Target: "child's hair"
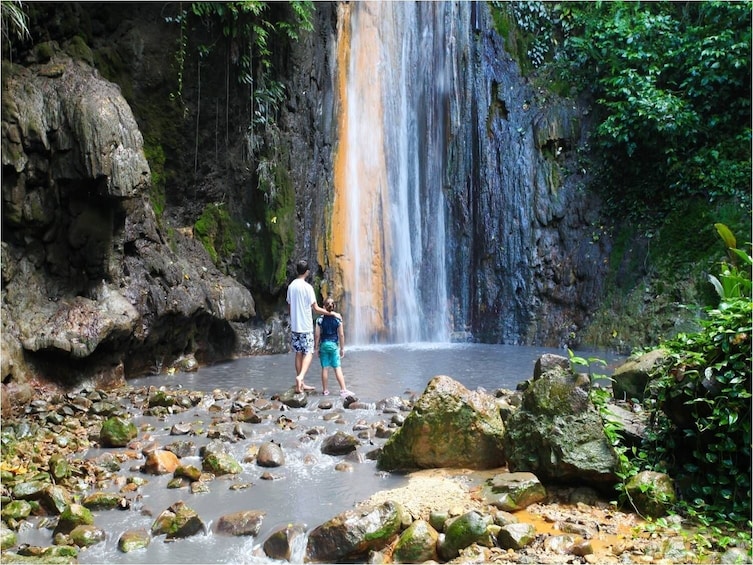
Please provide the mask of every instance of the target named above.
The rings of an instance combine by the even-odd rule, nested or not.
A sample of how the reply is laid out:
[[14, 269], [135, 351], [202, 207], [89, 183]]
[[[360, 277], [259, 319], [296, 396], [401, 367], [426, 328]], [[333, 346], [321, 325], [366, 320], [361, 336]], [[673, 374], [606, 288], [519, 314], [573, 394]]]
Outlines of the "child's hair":
[[329, 297], [325, 299], [324, 304], [324, 308], [327, 309], [334, 309], [335, 305], [335, 300], [331, 297]]

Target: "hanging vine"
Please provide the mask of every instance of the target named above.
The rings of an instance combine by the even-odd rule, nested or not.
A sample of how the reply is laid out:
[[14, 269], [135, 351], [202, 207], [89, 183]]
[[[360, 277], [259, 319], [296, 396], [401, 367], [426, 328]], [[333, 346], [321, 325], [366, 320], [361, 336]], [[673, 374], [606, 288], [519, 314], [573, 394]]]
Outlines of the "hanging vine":
[[[247, 0], [236, 2], [192, 2], [187, 10], [181, 6], [178, 15], [166, 21], [180, 24], [181, 29], [176, 57], [178, 89], [173, 98], [183, 103], [183, 73], [188, 55], [187, 25], [190, 19], [196, 20], [210, 32], [210, 42], [195, 46], [200, 58], [199, 64], [218, 48], [226, 49], [228, 66], [233, 69], [238, 84], [249, 89], [249, 105], [251, 118], [247, 133], [250, 153], [258, 149], [259, 138], [268, 125], [275, 122], [281, 104], [286, 96], [284, 85], [273, 78], [274, 69], [270, 44], [274, 37], [290, 41], [297, 41], [301, 31], [312, 31], [314, 6], [310, 0], [296, 0], [288, 3], [292, 10], [293, 22], [275, 16], [282, 13], [279, 9], [271, 10], [270, 3], [257, 0]], [[218, 37], [212, 38], [213, 30], [219, 30]], [[229, 80], [226, 85], [229, 92]]]

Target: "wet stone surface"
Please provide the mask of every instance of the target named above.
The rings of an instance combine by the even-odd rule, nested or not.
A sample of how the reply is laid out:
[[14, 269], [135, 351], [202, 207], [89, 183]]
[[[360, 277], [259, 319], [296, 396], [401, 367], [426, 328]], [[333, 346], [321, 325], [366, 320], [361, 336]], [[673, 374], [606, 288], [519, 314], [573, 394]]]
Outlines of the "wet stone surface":
[[[20, 417], [2, 422], [3, 563], [22, 559], [21, 554], [81, 562], [122, 562], [127, 551], [150, 551], [172, 539], [166, 562], [222, 562], [226, 541], [245, 537], [253, 540], [244, 550], [257, 561], [269, 560], [264, 547], [293, 562], [301, 558], [301, 532], [310, 532], [328, 518], [348, 508], [367, 508], [390, 501], [401, 504], [412, 521], [421, 520], [437, 526], [441, 545], [448, 523], [473, 511], [479, 523], [489, 524], [494, 535], [444, 554], [451, 562], [528, 563], [694, 563], [697, 556], [688, 535], [672, 529], [648, 528], [637, 515], [617, 509], [590, 489], [546, 487], [546, 498], [516, 512], [506, 512], [488, 503], [482, 492], [485, 484], [506, 468], [478, 471], [463, 469], [425, 470], [396, 478], [397, 488], [374, 488], [371, 495], [351, 500], [335, 489], [328, 507], [317, 511], [321, 521], [304, 524], [295, 516], [265, 523], [265, 517], [274, 510], [260, 507], [259, 484], [280, 482], [282, 489], [290, 489], [295, 472], [326, 463], [336, 476], [375, 481], [390, 475], [374, 470], [374, 454], [410, 411], [412, 400], [394, 397], [372, 404], [336, 399], [307, 395], [305, 408], [291, 408], [275, 396], [266, 397], [252, 390], [199, 392], [138, 387], [109, 392], [87, 389], [31, 402]], [[123, 446], [102, 448], [99, 444], [104, 423], [113, 417], [127, 420], [138, 430]], [[514, 549], [499, 546], [499, 530], [507, 524], [529, 524], [535, 533]], [[190, 551], [179, 552], [185, 536], [204, 536], [215, 558]], [[209, 454], [226, 455], [234, 460], [224, 471], [202, 467], [201, 460]], [[172, 489], [180, 493], [180, 502], [155, 506], [153, 501]], [[390, 546], [365, 559], [391, 560]], [[222, 496], [209, 515], [205, 509], [211, 500], [202, 492]], [[347, 445], [327, 455], [322, 448], [328, 441]], [[168, 522], [169, 514], [185, 514], [180, 523]], [[288, 530], [296, 534], [297, 543], [282, 534]], [[272, 450], [263, 456], [267, 469], [258, 462], [259, 454]], [[159, 454], [164, 457], [162, 463], [148, 463]], [[719, 556], [705, 556], [706, 562], [719, 562]]]

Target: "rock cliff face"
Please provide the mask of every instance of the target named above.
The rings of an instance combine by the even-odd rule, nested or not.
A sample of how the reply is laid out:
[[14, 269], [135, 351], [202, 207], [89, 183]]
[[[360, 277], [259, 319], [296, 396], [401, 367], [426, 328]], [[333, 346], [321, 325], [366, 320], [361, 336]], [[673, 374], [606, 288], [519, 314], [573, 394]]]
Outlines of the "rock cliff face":
[[238, 335], [233, 325], [255, 316], [254, 300], [246, 288], [218, 272], [202, 247], [188, 237], [174, 237], [175, 250], [169, 247], [160, 233], [146, 190], [150, 183], [150, 169], [144, 156], [142, 137], [133, 115], [117, 86], [103, 79], [89, 65], [61, 54], [27, 67], [5, 65], [3, 74], [2, 151], [3, 242], [2, 247], [2, 357], [3, 402], [11, 401], [15, 393], [28, 393], [29, 375], [38, 375], [69, 384], [93, 378], [99, 386], [119, 382], [128, 375], [144, 373], [187, 356], [206, 362], [230, 357], [238, 348]]
[[[185, 363], [186, 367], [236, 355], [286, 351], [284, 290], [295, 260], [302, 256], [315, 263], [314, 286], [333, 276], [326, 259], [333, 192], [333, 155], [337, 142], [336, 49], [339, 3], [315, 3], [314, 31], [273, 49], [276, 79], [285, 85], [286, 98], [266, 127], [254, 125], [248, 89], [233, 77], [233, 49], [218, 49], [197, 65], [196, 46], [214, 41], [197, 21], [185, 29], [192, 50], [182, 66], [180, 104], [176, 103], [176, 4], [142, 3], [136, 11], [127, 3], [42, 3], [34, 6], [33, 41], [3, 72], [2, 375], [5, 393], [21, 386], [25, 376], [35, 375], [69, 383], [84, 379], [117, 380]], [[561, 345], [576, 340], [601, 292], [601, 277], [610, 245], [598, 226], [598, 205], [581, 188], [585, 172], [577, 168], [578, 148], [587, 138], [586, 114], [570, 101], [558, 101], [531, 87], [493, 31], [487, 5], [462, 6], [453, 41], [453, 97], [443, 114], [448, 121], [446, 181], [448, 284], [455, 337], [480, 341]], [[286, 3], [272, 3], [273, 10], [285, 10]]]
[[488, 6], [476, 2], [470, 20], [458, 26], [455, 85], [450, 111], [452, 136], [448, 149], [448, 262], [453, 265], [448, 274], [456, 332], [467, 332], [479, 341], [560, 346], [577, 344], [579, 333], [600, 300], [611, 242], [599, 223], [600, 203], [585, 187], [590, 176], [578, 161], [589, 139], [589, 107], [575, 100], [559, 98], [523, 76], [492, 25]]

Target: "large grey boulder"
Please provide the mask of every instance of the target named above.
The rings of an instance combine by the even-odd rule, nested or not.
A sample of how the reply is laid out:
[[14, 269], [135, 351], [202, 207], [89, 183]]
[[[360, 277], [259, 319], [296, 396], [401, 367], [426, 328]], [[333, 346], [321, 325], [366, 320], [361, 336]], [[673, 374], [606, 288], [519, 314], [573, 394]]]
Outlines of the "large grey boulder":
[[483, 391], [470, 391], [461, 384], [447, 376], [436, 376], [430, 382], [399, 430], [389, 438], [378, 455], [377, 466], [384, 470], [406, 470], [427, 468], [460, 467], [483, 469], [498, 467], [504, 464], [503, 447], [504, 426], [496, 399]]
[[409, 522], [411, 518], [401, 504], [387, 500], [382, 504], [360, 510], [345, 511], [312, 530], [308, 538], [306, 552], [306, 561], [325, 563], [361, 562], [372, 551], [379, 551], [394, 541], [398, 535]]
[[635, 399], [639, 401], [643, 400], [648, 386], [654, 373], [667, 358], [667, 352], [660, 347], [648, 352], [631, 356], [623, 363], [615, 368], [612, 377], [613, 394], [615, 399], [628, 401]]
[[604, 432], [602, 418], [589, 397], [590, 383], [587, 376], [575, 374], [562, 366], [553, 365], [536, 379], [531, 380], [523, 393], [522, 406], [507, 419], [505, 437], [505, 452], [509, 470], [513, 472], [532, 472], [543, 482], [583, 484], [608, 488], [616, 482], [617, 458]]
[[218, 271], [201, 245], [183, 230], [163, 230], [150, 201], [151, 177], [138, 124], [118, 86], [103, 79], [89, 64], [55, 52], [50, 58], [25, 67], [9, 64], [3, 66], [2, 145], [2, 212], [3, 216], [2, 273], [2, 382], [3, 410], [9, 410], [13, 395], [25, 393], [24, 381], [35, 375], [73, 386], [90, 379], [100, 388], [122, 385], [125, 378], [166, 369], [186, 354], [204, 363], [232, 357], [247, 322], [256, 315], [254, 298], [243, 285]]

